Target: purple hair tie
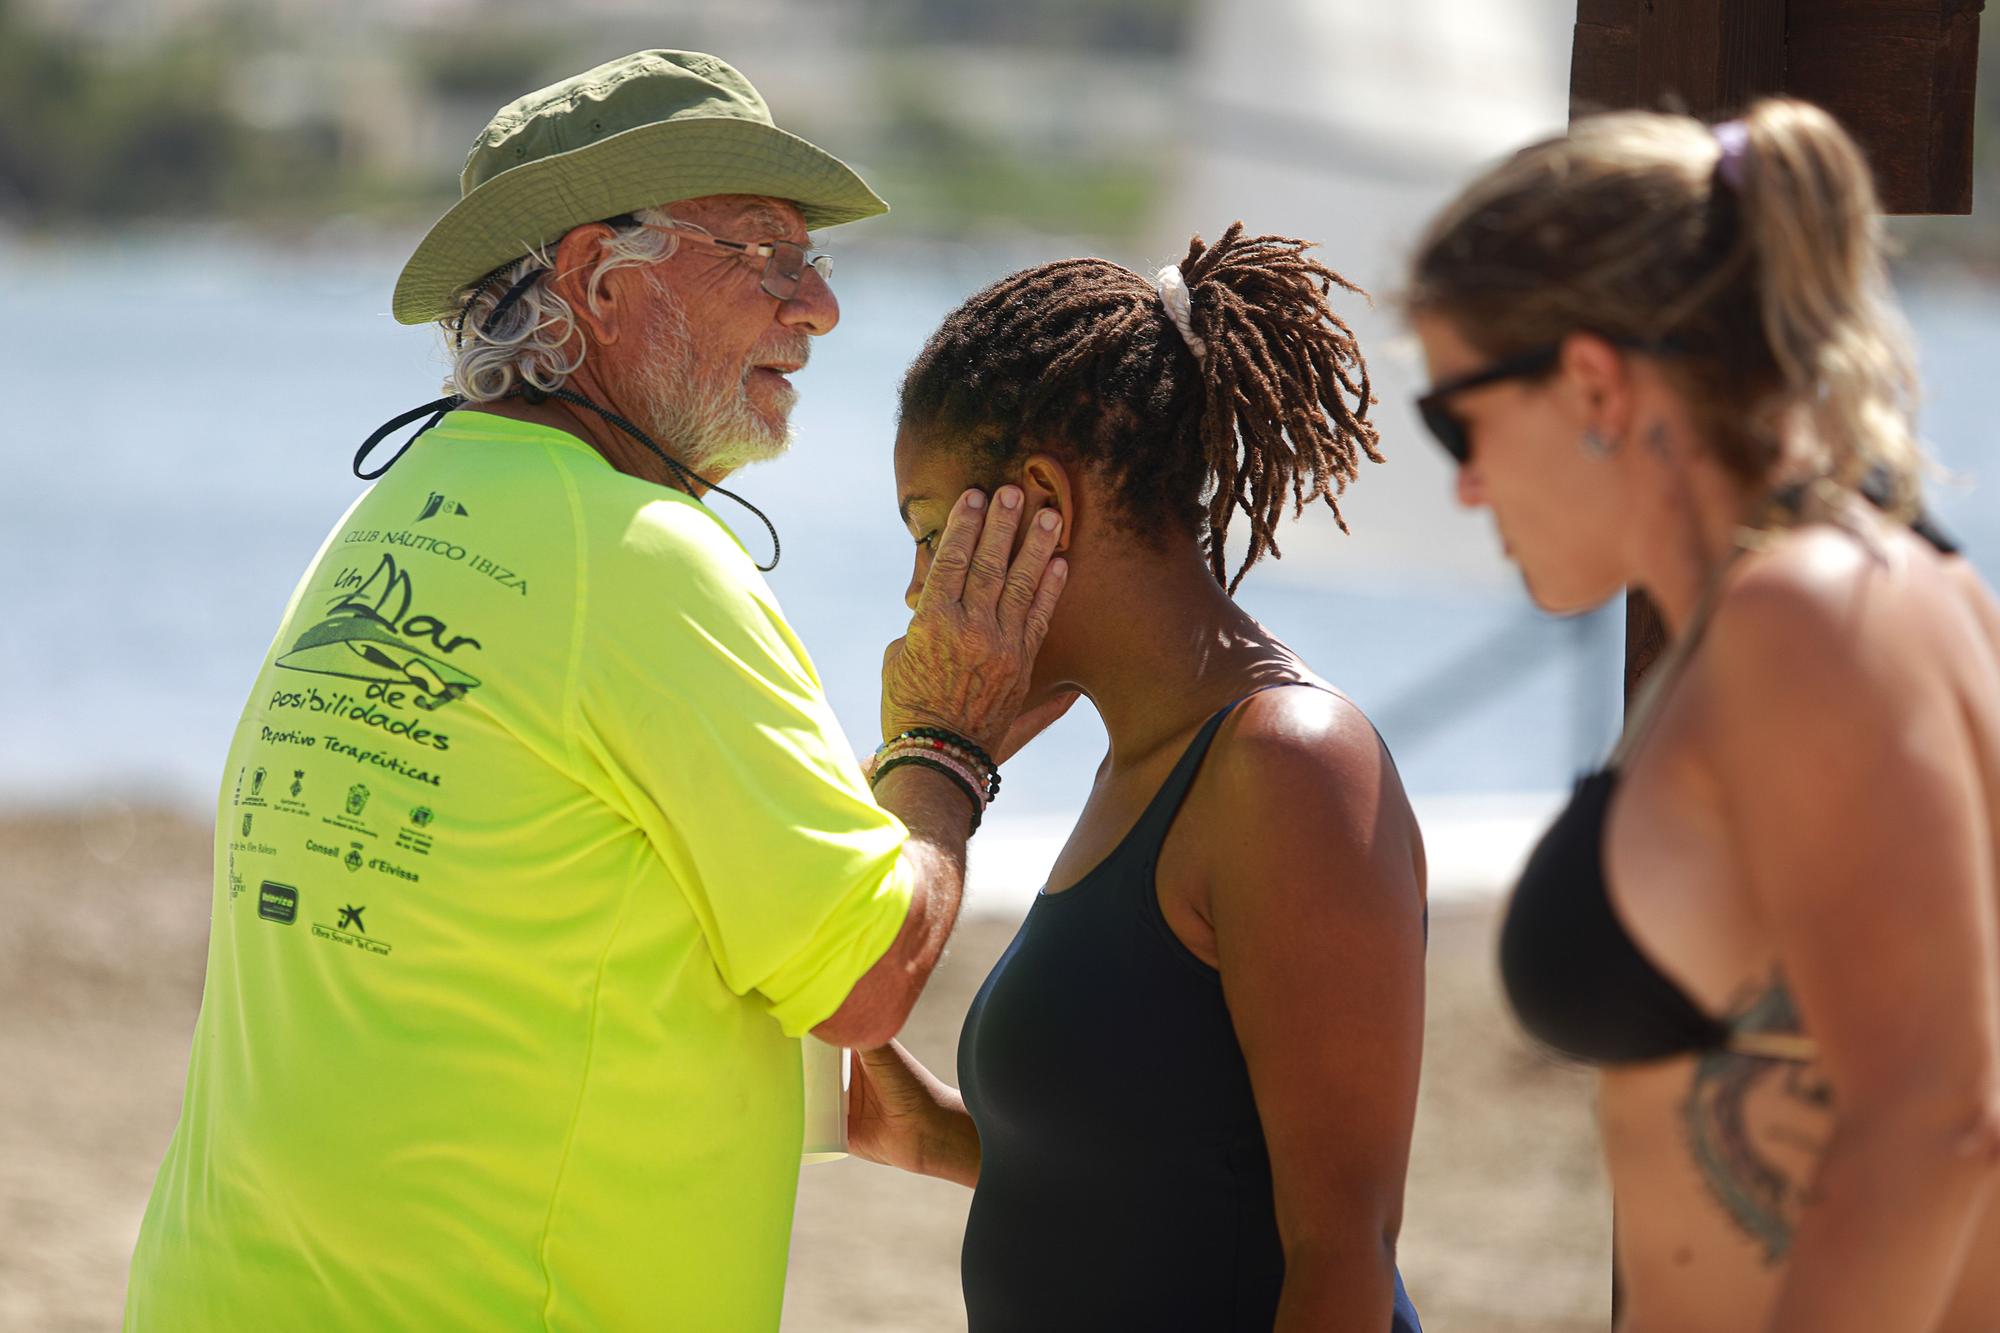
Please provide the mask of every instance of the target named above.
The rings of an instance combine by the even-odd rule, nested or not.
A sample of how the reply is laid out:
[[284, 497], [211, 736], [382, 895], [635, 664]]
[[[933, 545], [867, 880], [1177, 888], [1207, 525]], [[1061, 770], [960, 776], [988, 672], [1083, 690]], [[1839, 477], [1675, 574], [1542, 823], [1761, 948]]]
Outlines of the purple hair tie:
[[1716, 174], [1733, 190], [1742, 190], [1744, 162], [1749, 150], [1749, 131], [1743, 120], [1732, 120], [1711, 127], [1711, 132], [1720, 147], [1720, 154], [1716, 167]]

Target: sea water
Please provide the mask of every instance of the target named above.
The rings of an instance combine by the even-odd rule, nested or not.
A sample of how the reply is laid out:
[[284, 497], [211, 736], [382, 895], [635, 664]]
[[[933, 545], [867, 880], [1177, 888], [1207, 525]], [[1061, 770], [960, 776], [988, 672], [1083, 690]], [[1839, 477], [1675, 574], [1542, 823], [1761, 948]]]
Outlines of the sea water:
[[[0, 244], [0, 308], [6, 312], [10, 396], [0, 488], [0, 801], [47, 802], [146, 790], [203, 810], [213, 798], [230, 734], [290, 590], [326, 532], [362, 487], [348, 468], [356, 444], [383, 419], [442, 392], [436, 332], [397, 326], [386, 312], [399, 256], [378, 247], [277, 247], [212, 235], [84, 245]], [[1486, 520], [1452, 505], [1449, 473], [1405, 404], [1421, 372], [1385, 312], [1356, 319], [1376, 363], [1385, 465], [1370, 465], [1343, 504], [1356, 535], [1342, 540], [1324, 511], [1307, 514], [1281, 560], [1258, 568], [1240, 599], [1374, 717], [1424, 815], [1436, 884], [1496, 884], [1574, 775], [1598, 760], [1617, 726], [1622, 617], [1616, 608], [1567, 622], [1533, 612], [1488, 536]], [[862, 250], [839, 276], [844, 319], [798, 378], [797, 445], [786, 459], [740, 472], [732, 483], [772, 515], [785, 546], [771, 585], [814, 658], [849, 737], [863, 751], [876, 739], [880, 652], [904, 628], [912, 543], [897, 519], [891, 468], [896, 382], [938, 319], [978, 284], [1042, 255], [930, 250], [911, 263], [880, 247]], [[1937, 508], [1991, 579], [2000, 569], [2000, 450], [1992, 424], [2000, 415], [2000, 297], [1981, 285], [1917, 282], [1905, 292], [1928, 379], [1926, 435], [1954, 475], [1934, 488]], [[1032, 893], [1088, 788], [1104, 737], [1086, 704], [1009, 765], [1005, 792], [975, 847], [975, 886], [989, 907]], [[769, 541], [756, 521], [722, 500], [715, 507], [761, 559]]]

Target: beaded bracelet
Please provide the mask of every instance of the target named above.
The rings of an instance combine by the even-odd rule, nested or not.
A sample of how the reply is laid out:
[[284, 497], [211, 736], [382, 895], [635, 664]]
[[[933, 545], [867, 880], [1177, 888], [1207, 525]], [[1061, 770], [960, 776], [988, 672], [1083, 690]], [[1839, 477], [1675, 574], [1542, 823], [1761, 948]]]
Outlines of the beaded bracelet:
[[893, 759], [915, 755], [944, 763], [980, 796], [979, 803], [983, 809], [992, 800], [986, 777], [971, 759], [953, 750], [945, 748], [931, 748], [931, 742], [902, 742], [889, 745], [876, 756], [876, 769]]
[[977, 803], [983, 812], [990, 801], [981, 788], [983, 775], [970, 763], [956, 756], [946, 753], [932, 753], [919, 756], [943, 764], [966, 783], [978, 797]]
[[972, 804], [972, 814], [968, 837], [977, 832], [982, 821], [985, 805], [971, 775], [967, 772], [961, 771], [948, 760], [920, 753], [906, 753], [888, 758], [877, 764], [870, 786], [877, 785], [891, 771], [904, 766], [922, 766], [945, 775], [957, 785]]
[[919, 741], [890, 742], [875, 755], [877, 764], [891, 757], [909, 754], [922, 754], [930, 757], [948, 759], [964, 770], [966, 775], [982, 792], [983, 800], [988, 803], [998, 794], [998, 775], [980, 765], [971, 755], [941, 742]]
[[975, 774], [988, 802], [997, 797], [1001, 784], [998, 768], [984, 750], [974, 742], [939, 728], [921, 727], [903, 732], [885, 742], [875, 753], [873, 762], [878, 764], [891, 754], [914, 753], [944, 754], [960, 760]]
[[982, 767], [990, 772], [997, 773], [999, 766], [986, 751], [971, 739], [944, 729], [930, 726], [918, 726], [904, 731], [892, 738], [890, 742], [914, 739], [925, 739], [939, 741], [965, 751]]

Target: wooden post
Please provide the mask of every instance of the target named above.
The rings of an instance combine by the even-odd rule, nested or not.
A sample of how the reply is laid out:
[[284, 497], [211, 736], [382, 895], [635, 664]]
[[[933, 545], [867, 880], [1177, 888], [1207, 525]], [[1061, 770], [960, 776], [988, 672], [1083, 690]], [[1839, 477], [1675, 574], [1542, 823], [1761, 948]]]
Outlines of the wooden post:
[[1617, 108], [1678, 108], [1706, 118], [1730, 114], [1758, 95], [1781, 93], [1810, 100], [1830, 111], [1854, 137], [1870, 161], [1885, 211], [1892, 214], [1969, 214], [1972, 204], [1972, 145], [1979, 20], [1985, 0], [1648, 0], [1578, 0], [1570, 82], [1572, 115]]
[[1979, 21], [1984, 0], [1816, 0], [1787, 7], [1783, 92], [1825, 106], [1850, 131], [1870, 160], [1886, 214], [1969, 214], [1972, 208], [1973, 142]]
[[[1835, 115], [1868, 156], [1885, 211], [1892, 214], [1971, 212], [1978, 26], [1984, 0], [1578, 0], [1570, 82], [1572, 116], [1619, 108], [1679, 109], [1704, 118], [1727, 117], [1760, 95], [1781, 93], [1813, 101]], [[1636, 591], [1628, 596], [1625, 679], [1627, 701], [1666, 643], [1665, 630], [1651, 601]], [[1618, 1280], [1614, 1265], [1611, 1299], [1616, 1320]]]
[[[1579, 0], [1572, 48], [1571, 115], [1625, 107], [1674, 108], [1711, 119], [1735, 112], [1760, 95], [1782, 93], [1812, 100], [1836, 115], [1870, 159], [1888, 213], [1969, 213], [1972, 203], [1972, 146], [1979, 15], [1985, 0], [1817, 0], [1805, 5], [1781, 0]], [[1666, 642], [1656, 611], [1642, 594], [1628, 596], [1626, 699]]]
[[[1786, 0], [1680, 0], [1676, 3], [1656, 3], [1652, 0], [1580, 0], [1572, 54], [1571, 115], [1622, 107], [1676, 107], [1698, 116], [1714, 117], [1739, 108], [1759, 94], [1782, 90], [1785, 72]], [[1629, 706], [1639, 682], [1664, 647], [1667, 633], [1655, 607], [1644, 593], [1634, 591], [1627, 598], [1625, 696]]]

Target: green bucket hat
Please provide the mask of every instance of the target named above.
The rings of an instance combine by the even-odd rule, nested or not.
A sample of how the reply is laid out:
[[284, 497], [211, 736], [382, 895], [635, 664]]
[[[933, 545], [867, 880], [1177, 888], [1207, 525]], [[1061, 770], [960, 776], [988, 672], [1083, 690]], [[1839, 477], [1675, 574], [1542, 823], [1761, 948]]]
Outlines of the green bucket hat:
[[461, 199], [428, 231], [398, 278], [393, 314], [404, 325], [450, 318], [464, 289], [496, 268], [556, 239], [575, 226], [678, 200], [718, 194], [755, 194], [793, 201], [810, 227], [821, 228], [883, 213], [888, 207], [847, 165], [804, 140], [777, 128], [762, 97], [734, 67], [705, 53], [650, 49], [623, 57], [518, 99], [501, 110], [476, 140], [460, 177]]

